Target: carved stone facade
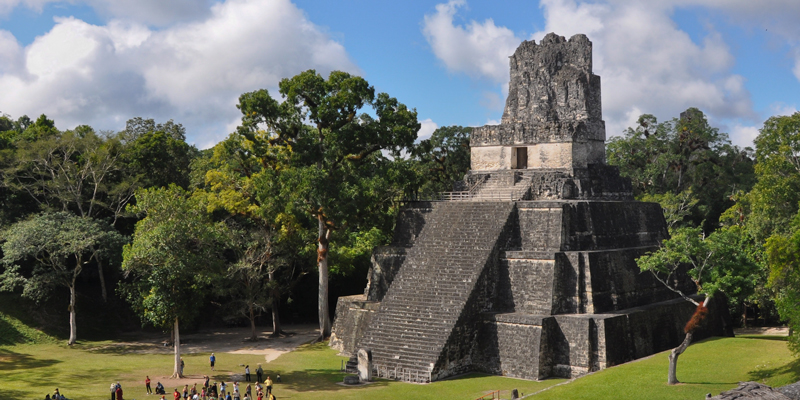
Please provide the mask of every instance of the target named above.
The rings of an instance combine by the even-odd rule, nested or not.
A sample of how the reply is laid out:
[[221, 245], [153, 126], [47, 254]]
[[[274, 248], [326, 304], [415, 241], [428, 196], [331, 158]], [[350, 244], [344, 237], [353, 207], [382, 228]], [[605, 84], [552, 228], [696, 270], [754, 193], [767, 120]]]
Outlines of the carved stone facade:
[[[568, 40], [550, 33], [540, 44], [525, 41], [511, 58], [511, 82], [502, 125], [475, 129], [471, 140], [473, 168], [459, 186], [470, 191], [466, 201], [442, 202], [410, 202], [399, 214], [391, 245], [375, 249], [366, 293], [339, 299], [330, 345], [351, 356], [360, 350], [371, 351], [374, 376], [413, 382], [428, 382], [472, 370], [527, 379], [577, 376], [675, 347], [683, 339], [682, 329], [695, 307], [668, 290], [650, 274], [641, 273], [634, 260], [667, 238], [666, 224], [659, 204], [633, 201], [630, 181], [621, 177], [616, 167], [605, 165], [599, 77], [591, 73], [591, 42], [581, 34]], [[695, 337], [731, 334], [725, 299], [716, 299], [711, 305], [711, 317]], [[684, 291], [694, 287], [686, 277], [677, 277], [685, 282]], [[347, 368], [355, 373], [357, 364], [354, 356]]]
[[510, 58], [510, 76], [509, 91], [501, 125], [476, 128], [471, 135], [472, 165], [472, 171], [485, 171], [505, 169], [563, 169], [586, 168], [588, 164], [604, 164], [605, 125], [602, 118], [600, 78], [592, 73], [592, 44], [585, 35], [576, 35], [569, 39], [550, 33], [538, 44], [532, 41], [524, 41]]

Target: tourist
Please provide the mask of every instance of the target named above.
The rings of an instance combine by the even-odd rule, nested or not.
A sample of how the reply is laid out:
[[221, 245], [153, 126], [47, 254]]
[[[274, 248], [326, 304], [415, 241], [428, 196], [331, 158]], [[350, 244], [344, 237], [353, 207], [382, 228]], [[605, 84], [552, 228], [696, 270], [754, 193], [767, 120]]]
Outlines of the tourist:
[[250, 382], [250, 372], [249, 365], [246, 365], [245, 368], [245, 380], [248, 382]]
[[156, 389], [156, 394], [166, 395], [165, 389], [163, 385], [159, 382], [157, 382]]
[[245, 395], [242, 400], [253, 400], [249, 397], [251, 396], [247, 393], [245, 393]]
[[51, 400], [49, 393], [48, 395], [47, 393], [44, 400]]
[[190, 395], [192, 396], [196, 396], [197, 394], [197, 390], [196, 385], [198, 384], [194, 383], [190, 391]]
[[115, 400], [115, 394], [117, 386], [117, 383], [112, 383], [110, 387], [111, 399], [111, 400]]
[[209, 359], [210, 361], [211, 370], [214, 371], [215, 369], [215, 364], [216, 358], [214, 354], [215, 353], [211, 353], [211, 355]]
[[205, 375], [204, 376], [204, 383], [203, 387], [207, 389], [209, 386], [209, 376]]
[[219, 397], [225, 398], [223, 397], [225, 397], [227, 385], [226, 385], [223, 380], [220, 384], [220, 388]]
[[188, 384], [184, 386], [182, 393], [182, 397], [183, 399], [187, 399], [189, 394]]
[[173, 394], [174, 400], [180, 400], [181, 396], [180, 391], [179, 393], [178, 388], [175, 388]]
[[233, 390], [232, 400], [241, 400], [240, 392], [239, 392], [238, 388]]
[[266, 392], [267, 394], [271, 394], [273, 382], [268, 375], [267, 378], [265, 382], [266, 388]]
[[116, 400], [123, 400], [123, 391], [118, 381], [115, 395], [116, 393]]
[[251, 392], [251, 386], [252, 385], [248, 384], [245, 390], [245, 396], [249, 398], [250, 397], [252, 393]]
[[225, 400], [232, 400], [232, 397], [230, 393], [229, 393], [225, 396]]
[[263, 370], [260, 363], [259, 363], [256, 371], [257, 377], [257, 383], [258, 383], [262, 382], [263, 378]]
[[263, 388], [260, 382], [257, 382], [255, 386], [257, 392], [262, 391], [263, 391]]
[[146, 383], [146, 391], [147, 395], [148, 395], [152, 394], [151, 385], [151, 381], [149, 377], [150, 376], [146, 376], [145, 385]]
[[183, 359], [181, 356], [180, 361], [180, 375], [183, 375], [184, 373], [184, 368], [185, 364]]
[[207, 396], [206, 388], [204, 387], [201, 392], [201, 400], [206, 400]]

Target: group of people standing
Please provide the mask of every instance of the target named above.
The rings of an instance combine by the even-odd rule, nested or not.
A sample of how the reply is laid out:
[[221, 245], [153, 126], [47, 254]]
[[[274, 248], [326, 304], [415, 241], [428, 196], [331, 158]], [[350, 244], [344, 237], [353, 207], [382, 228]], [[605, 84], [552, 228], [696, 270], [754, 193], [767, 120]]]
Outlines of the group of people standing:
[[[172, 400], [275, 400], [276, 398], [272, 392], [274, 381], [268, 376], [263, 380], [264, 372], [262, 367], [259, 363], [256, 373], [257, 380], [254, 388], [250, 383], [240, 392], [239, 382], [235, 381], [231, 387], [223, 381], [219, 383], [215, 382], [211, 383], [209, 375], [204, 375], [202, 388], [198, 390], [196, 383], [190, 387], [186, 384], [181, 391], [175, 387]], [[121, 388], [118, 383], [112, 385], [112, 400], [123, 400]], [[161, 399], [166, 400], [166, 394], [163, 386], [159, 381], [154, 392], [161, 395]], [[150, 377], [146, 376], [145, 382], [147, 394], [153, 394]], [[211, 370], [215, 370], [216, 357], [213, 352], [209, 358]], [[245, 365], [245, 382], [251, 382], [249, 365]], [[181, 357], [181, 371], [185, 365]], [[280, 382], [280, 374], [276, 378]], [[113, 396], [118, 393], [117, 398]], [[252, 394], [255, 388], [255, 395]]]
[[[253, 396], [253, 387], [249, 384], [240, 392], [239, 382], [235, 381], [231, 386], [223, 382], [210, 382], [210, 376], [203, 376], [203, 386], [199, 390], [196, 383], [190, 387], [186, 384], [181, 391], [176, 387], [173, 393], [173, 400], [273, 400], [277, 399], [272, 393], [272, 381], [268, 376], [264, 384], [256, 381], [255, 388], [255, 396]], [[162, 399], [166, 398], [162, 394]]]

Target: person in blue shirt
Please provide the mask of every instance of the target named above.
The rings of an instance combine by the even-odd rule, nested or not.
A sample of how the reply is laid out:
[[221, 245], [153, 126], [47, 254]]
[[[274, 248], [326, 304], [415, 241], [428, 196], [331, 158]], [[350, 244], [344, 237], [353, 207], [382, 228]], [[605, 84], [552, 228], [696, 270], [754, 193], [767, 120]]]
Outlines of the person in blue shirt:
[[211, 370], [214, 371], [215, 361], [216, 359], [214, 353], [211, 353], [210, 360], [210, 362]]

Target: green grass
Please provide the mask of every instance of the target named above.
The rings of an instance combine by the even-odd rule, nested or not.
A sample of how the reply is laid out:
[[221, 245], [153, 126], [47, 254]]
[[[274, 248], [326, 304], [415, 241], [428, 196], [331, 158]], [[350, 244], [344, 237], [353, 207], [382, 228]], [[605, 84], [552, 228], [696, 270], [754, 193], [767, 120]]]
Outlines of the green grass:
[[26, 343], [30, 344], [43, 343], [54, 343], [57, 339], [40, 331], [31, 327], [24, 323], [18, 317], [0, 311], [0, 346], [5, 345], [10, 345]]
[[648, 358], [608, 369], [574, 381], [566, 385], [555, 387], [534, 397], [538, 399], [639, 399], [645, 392], [648, 399], [703, 399], [706, 393], [718, 394], [722, 391], [736, 387], [740, 381], [757, 381], [775, 387], [800, 381], [800, 360], [792, 356], [787, 348], [785, 338], [761, 336], [731, 338], [713, 338], [691, 345], [678, 361], [677, 374], [681, 385], [667, 386], [668, 352], [663, 352]]
[[[681, 356], [678, 367], [678, 378], [685, 384], [666, 386], [667, 359], [665, 353], [602, 371], [547, 390], [533, 397], [537, 399], [637, 399], [643, 397], [659, 399], [700, 399], [707, 393], [715, 394], [736, 386], [738, 381], [755, 380], [778, 386], [800, 380], [800, 362], [790, 354], [783, 338], [758, 337], [716, 338], [694, 344]], [[70, 349], [60, 343], [0, 345], [0, 393], [2, 398], [25, 399], [40, 399], [57, 387], [71, 399], [106, 399], [111, 381], [121, 381], [127, 399], [144, 399], [143, 377], [148, 374], [155, 382], [171, 374], [171, 355], [140, 354], [130, 353], [131, 347], [109, 346], [110, 342], [83, 342]], [[264, 366], [267, 374], [281, 373], [284, 382], [275, 384], [276, 395], [282, 399], [474, 399], [493, 390], [502, 390], [506, 399], [510, 389], [516, 388], [526, 395], [566, 381], [555, 379], [537, 382], [474, 374], [425, 385], [412, 384], [382, 380], [362, 387], [345, 387], [338, 384], [344, 376], [338, 369], [343, 358], [323, 344], [304, 346]], [[243, 373], [239, 364], [255, 365], [263, 360], [263, 356], [217, 353], [217, 370], [213, 378], [229, 382], [231, 374]], [[200, 382], [201, 374], [210, 372], [207, 365], [208, 354], [185, 355], [186, 373]]]

